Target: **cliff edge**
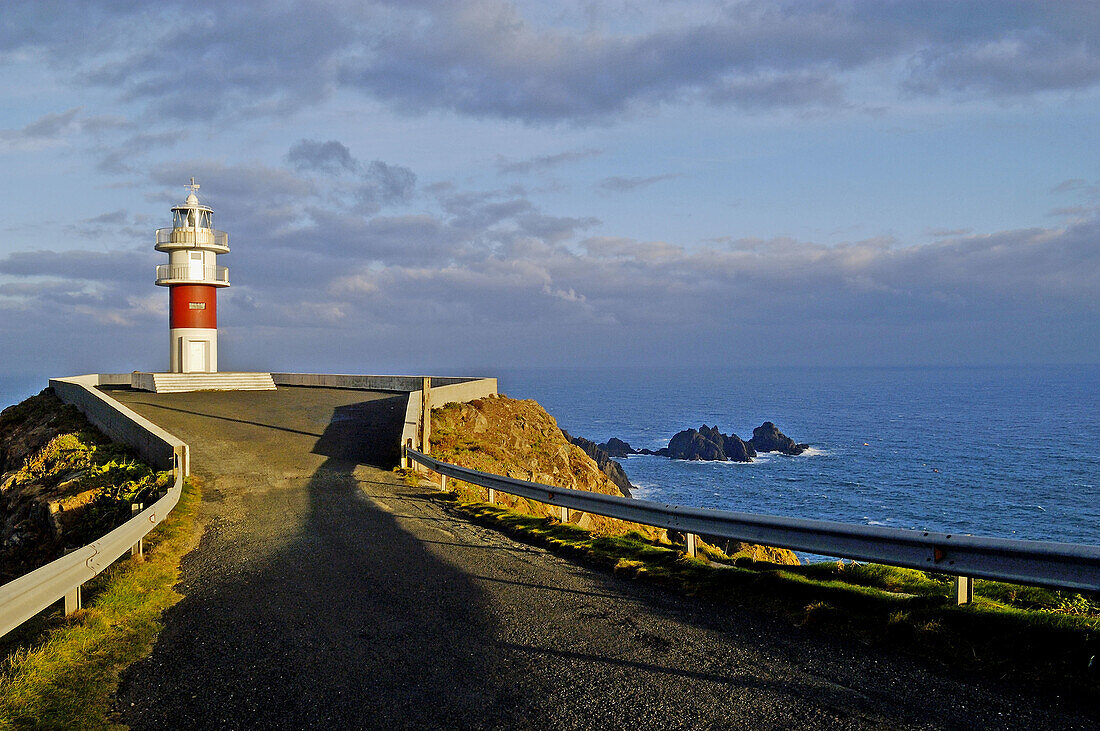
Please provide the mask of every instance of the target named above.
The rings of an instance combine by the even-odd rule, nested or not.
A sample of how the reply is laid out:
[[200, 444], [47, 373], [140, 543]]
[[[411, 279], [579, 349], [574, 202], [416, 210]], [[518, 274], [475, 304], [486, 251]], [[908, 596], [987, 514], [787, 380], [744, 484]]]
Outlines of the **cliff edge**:
[[[581, 447], [569, 441], [556, 422], [536, 401], [496, 396], [465, 403], [454, 403], [432, 410], [431, 456], [447, 462], [480, 471], [567, 488], [628, 497]], [[654, 540], [667, 539], [667, 533], [662, 529], [574, 511], [571, 515], [572, 521], [598, 535], [613, 535], [635, 530]], [[792, 565], [799, 564], [798, 558], [790, 550], [708, 538], [707, 542], [717, 545], [728, 555], [746, 555], [755, 560]], [[559, 517], [558, 507], [498, 492], [496, 502], [521, 512], [546, 517]], [[459, 482], [455, 489], [469, 499], [485, 500], [485, 489]]]

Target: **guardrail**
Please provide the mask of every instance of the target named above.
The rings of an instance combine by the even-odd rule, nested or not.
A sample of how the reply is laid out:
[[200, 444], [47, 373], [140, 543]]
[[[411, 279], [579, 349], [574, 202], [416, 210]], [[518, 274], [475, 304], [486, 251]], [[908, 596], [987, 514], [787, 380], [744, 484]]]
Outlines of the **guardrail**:
[[185, 244], [197, 246], [212, 246], [222, 248], [228, 248], [228, 236], [226, 232], [214, 229], [200, 228], [163, 228], [156, 230], [156, 245]]
[[114, 383], [117, 377], [90, 375], [49, 381], [60, 399], [74, 405], [111, 438], [130, 445], [155, 465], [164, 467], [166, 455], [175, 474], [174, 483], [160, 499], [99, 539], [0, 587], [0, 638], [54, 603], [64, 599], [66, 615], [81, 607], [81, 586], [101, 572], [128, 551], [139, 552], [143, 538], [166, 518], [180, 498], [184, 480], [189, 473], [189, 446], [180, 440], [152, 424], [125, 406], [95, 389], [100, 383]]
[[970, 593], [969, 581], [971, 577], [1081, 591], [1100, 591], [1100, 546], [1017, 540], [891, 528], [680, 506], [551, 486], [477, 471], [437, 460], [411, 448], [405, 448], [406, 458], [446, 477], [557, 506], [681, 532], [688, 534], [713, 536], [819, 554], [956, 575], [967, 583], [960, 587], [960, 603], [965, 603], [961, 592]]
[[157, 282], [166, 281], [176, 281], [176, 280], [201, 282], [206, 281], [229, 284], [228, 266], [202, 266], [192, 267], [188, 264], [180, 265], [162, 264], [156, 266], [156, 278]]

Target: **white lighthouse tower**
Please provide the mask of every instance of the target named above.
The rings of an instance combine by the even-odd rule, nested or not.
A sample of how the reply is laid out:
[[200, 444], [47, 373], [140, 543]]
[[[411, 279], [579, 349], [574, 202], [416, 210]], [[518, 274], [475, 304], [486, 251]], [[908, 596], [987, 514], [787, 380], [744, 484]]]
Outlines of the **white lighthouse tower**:
[[169, 287], [170, 301], [170, 373], [217, 373], [217, 317], [216, 296], [218, 288], [229, 287], [228, 268], [216, 265], [217, 255], [229, 253], [227, 233], [213, 229], [213, 209], [200, 203], [195, 191], [200, 187], [192, 177], [188, 196], [183, 204], [173, 207], [173, 227], [156, 230], [156, 250], [169, 253], [169, 264], [157, 266], [155, 285]]

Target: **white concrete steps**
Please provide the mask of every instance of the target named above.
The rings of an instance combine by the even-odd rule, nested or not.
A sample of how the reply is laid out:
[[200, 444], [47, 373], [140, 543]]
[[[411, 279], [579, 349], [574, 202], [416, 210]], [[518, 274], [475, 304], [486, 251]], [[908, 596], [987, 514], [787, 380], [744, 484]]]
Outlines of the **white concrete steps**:
[[131, 379], [131, 386], [137, 389], [161, 393], [184, 392], [206, 390], [276, 390], [276, 386], [270, 373], [236, 372], [201, 373], [150, 373], [134, 372]]

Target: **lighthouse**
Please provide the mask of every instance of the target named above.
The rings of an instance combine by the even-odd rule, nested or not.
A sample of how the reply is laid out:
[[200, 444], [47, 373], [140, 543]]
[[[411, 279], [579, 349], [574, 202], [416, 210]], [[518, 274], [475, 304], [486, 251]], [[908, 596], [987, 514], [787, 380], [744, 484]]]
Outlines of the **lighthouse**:
[[169, 288], [170, 310], [170, 373], [217, 373], [217, 289], [229, 286], [228, 268], [217, 264], [217, 255], [229, 253], [227, 232], [214, 229], [213, 209], [200, 203], [196, 193], [200, 186], [191, 177], [190, 192], [184, 203], [172, 208], [173, 227], [157, 229], [155, 249], [169, 254], [168, 264], [157, 265], [155, 285]]

